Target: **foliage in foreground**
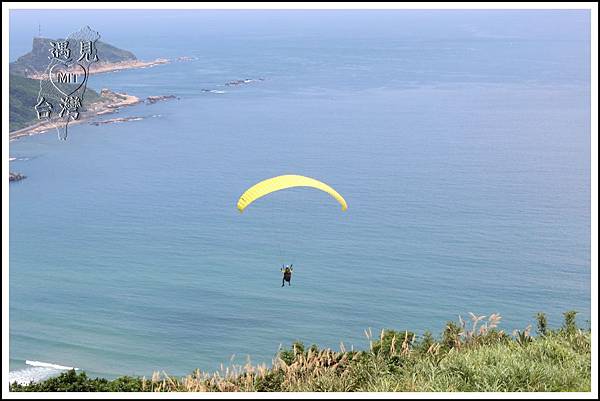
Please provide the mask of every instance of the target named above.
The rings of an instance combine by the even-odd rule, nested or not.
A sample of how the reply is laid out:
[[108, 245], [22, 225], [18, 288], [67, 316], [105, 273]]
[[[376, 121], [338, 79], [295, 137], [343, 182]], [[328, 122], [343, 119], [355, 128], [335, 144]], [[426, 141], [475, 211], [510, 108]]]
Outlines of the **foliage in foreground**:
[[578, 328], [575, 322], [575, 312], [565, 312], [565, 322], [559, 330], [549, 330], [545, 314], [537, 314], [537, 336], [530, 335], [531, 325], [522, 331], [516, 331], [509, 335], [497, 328], [501, 318], [497, 313], [487, 317], [471, 315], [471, 321], [448, 322], [440, 338], [435, 338], [428, 332], [419, 337], [408, 331], [382, 331], [376, 340], [370, 331], [366, 332], [370, 347], [368, 351], [346, 351], [342, 344], [339, 351], [320, 349], [314, 345], [307, 349], [300, 343], [293, 344], [292, 348], [280, 350], [271, 367], [260, 365], [231, 366], [224, 371], [211, 374], [196, 371], [185, 377], [177, 378], [155, 373], [151, 379], [124, 376], [112, 381], [99, 378], [88, 378], [84, 372], [78, 374], [73, 370], [42, 382], [27, 385], [11, 384], [10, 391], [106, 391], [113, 392], [136, 391], [367, 391], [509, 391], [591, 391], [591, 331]]

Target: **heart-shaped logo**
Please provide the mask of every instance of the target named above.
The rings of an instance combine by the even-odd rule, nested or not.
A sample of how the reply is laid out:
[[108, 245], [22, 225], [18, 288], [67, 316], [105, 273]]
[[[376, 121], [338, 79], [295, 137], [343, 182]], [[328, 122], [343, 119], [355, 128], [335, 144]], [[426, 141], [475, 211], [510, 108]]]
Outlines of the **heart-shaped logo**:
[[70, 96], [79, 90], [85, 83], [87, 79], [87, 72], [85, 68], [79, 64], [75, 64], [71, 66], [66, 66], [62, 64], [56, 64], [50, 68], [50, 80], [53, 86], [62, 94], [67, 97]]

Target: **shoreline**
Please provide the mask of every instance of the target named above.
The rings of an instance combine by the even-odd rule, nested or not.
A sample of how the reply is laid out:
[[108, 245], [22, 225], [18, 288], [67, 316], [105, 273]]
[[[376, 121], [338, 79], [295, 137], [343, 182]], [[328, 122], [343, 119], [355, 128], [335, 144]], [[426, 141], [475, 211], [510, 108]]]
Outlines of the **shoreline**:
[[[70, 121], [68, 125], [75, 125], [87, 122], [96, 117], [115, 113], [122, 108], [142, 103], [144, 100], [136, 96], [125, 93], [119, 93], [111, 91], [107, 89], [102, 89], [100, 93], [101, 100], [90, 104], [85, 112], [82, 112], [77, 120]], [[9, 142], [22, 137], [42, 134], [55, 129], [56, 125], [54, 122], [42, 121], [32, 125], [10, 132], [9, 133]]]
[[[114, 92], [108, 89], [102, 89], [100, 93], [102, 99], [89, 105], [86, 111], [81, 113], [78, 119], [69, 122], [70, 125], [76, 125], [90, 120], [96, 117], [117, 112], [121, 108], [145, 102], [145, 100], [136, 96], [125, 93]], [[124, 70], [150, 68], [159, 65], [171, 63], [170, 59], [162, 58], [158, 58], [151, 61], [134, 60], [117, 62], [101, 62], [92, 64], [88, 73], [89, 75], [122, 71]], [[47, 121], [41, 121], [14, 131], [9, 132], [9, 142], [22, 137], [45, 133], [55, 128], [55, 124]], [[39, 80], [47, 79], [46, 73], [26, 74], [27, 78]], [[151, 104], [159, 100], [163, 100], [166, 96], [152, 96], [148, 98]]]
[[[149, 68], [158, 65], [166, 64], [171, 62], [171, 60], [163, 58], [157, 58], [157, 59], [150, 61], [133, 60], [129, 61], [113, 62], [98, 62], [90, 65], [88, 75], [121, 71], [124, 70]], [[26, 74], [27, 79], [28, 78], [39, 80], [45, 79], [49, 76], [45, 73]], [[65, 70], [68, 72], [71, 70]]]

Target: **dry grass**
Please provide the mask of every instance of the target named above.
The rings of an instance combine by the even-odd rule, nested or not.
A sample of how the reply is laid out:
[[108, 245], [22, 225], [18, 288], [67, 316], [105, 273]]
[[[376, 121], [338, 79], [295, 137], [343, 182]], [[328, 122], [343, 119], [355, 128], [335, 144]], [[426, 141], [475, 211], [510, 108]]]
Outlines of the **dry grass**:
[[85, 375], [72, 372], [44, 382], [28, 386], [12, 385], [11, 391], [91, 391], [232, 392], [281, 391], [292, 392], [315, 391], [519, 391], [590, 391], [591, 373], [591, 332], [574, 326], [574, 314], [565, 314], [565, 324], [559, 330], [545, 330], [546, 334], [534, 337], [530, 334], [531, 326], [510, 336], [497, 329], [502, 317], [495, 313], [488, 317], [471, 314], [469, 324], [459, 316], [459, 323], [448, 322], [442, 337], [437, 339], [427, 333], [419, 337], [408, 331], [382, 330], [375, 339], [370, 328], [364, 332], [370, 348], [363, 351], [347, 350], [341, 342], [339, 351], [313, 346], [306, 350], [300, 342], [287, 349], [280, 350], [270, 367], [264, 364], [253, 365], [249, 359], [244, 365], [230, 365], [212, 373], [197, 371], [183, 377], [173, 377], [163, 372], [154, 374], [150, 379], [125, 377], [112, 381], [101, 379], [88, 379]]

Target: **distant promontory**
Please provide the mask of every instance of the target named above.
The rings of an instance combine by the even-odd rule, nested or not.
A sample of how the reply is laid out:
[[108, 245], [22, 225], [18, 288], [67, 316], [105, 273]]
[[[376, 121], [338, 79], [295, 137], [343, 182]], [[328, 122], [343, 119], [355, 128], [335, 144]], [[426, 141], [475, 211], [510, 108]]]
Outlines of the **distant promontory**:
[[[31, 51], [9, 64], [9, 128], [11, 140], [24, 136], [48, 131], [54, 125], [47, 121], [38, 119], [33, 106], [36, 104], [40, 90], [40, 80], [48, 79], [47, 70], [49, 62], [49, 51], [52, 47], [52, 42], [61, 41], [48, 38], [34, 37]], [[116, 47], [101, 41], [96, 41], [96, 49], [100, 60], [90, 65], [89, 74], [118, 71], [127, 69], [144, 68], [160, 64], [169, 63], [168, 59], [161, 58], [150, 61], [142, 61], [137, 59], [134, 53]], [[71, 124], [86, 121], [96, 116], [112, 113], [123, 107], [143, 102], [143, 99], [123, 93], [118, 93], [104, 89], [99, 93], [88, 87], [80, 118]], [[156, 96], [148, 98], [148, 103], [169, 98], [172, 96]]]
[[[132, 52], [118, 48], [101, 41], [96, 41], [96, 49], [100, 59], [98, 62], [91, 64], [89, 74], [117, 71], [126, 69], [150, 67], [159, 64], [165, 64], [170, 60], [161, 58], [150, 61], [140, 61]], [[45, 79], [45, 72], [49, 62], [48, 56], [49, 51], [52, 47], [51, 42], [56, 41], [48, 38], [34, 37], [32, 44], [32, 50], [26, 54], [20, 57], [9, 65], [11, 75], [12, 74], [35, 79]]]
[[[52, 42], [61, 41], [47, 38], [34, 37], [31, 51], [9, 64], [9, 139], [13, 140], [23, 137], [47, 132], [56, 128], [54, 123], [45, 119], [40, 120], [34, 107], [38, 101], [42, 81], [48, 79], [49, 52], [52, 48]], [[104, 115], [118, 112], [122, 108], [141, 103], [153, 104], [163, 100], [176, 99], [176, 95], [149, 96], [146, 100], [124, 93], [118, 93], [105, 88], [98, 92], [88, 87], [86, 91], [86, 96], [77, 119], [69, 123], [76, 124], [91, 120]], [[139, 61], [132, 52], [118, 48], [98, 40], [95, 44], [99, 60], [90, 65], [88, 74], [93, 74], [150, 67], [171, 62], [167, 59], [161, 58], [150, 61]], [[97, 124], [107, 124], [112, 122], [133, 121], [141, 119], [140, 117], [116, 117]], [[20, 173], [10, 172], [9, 177], [11, 182], [22, 180], [26, 176]], [[178, 61], [187, 61], [187, 57], [180, 60]], [[72, 86], [76, 88], [76, 84], [67, 84]]]

